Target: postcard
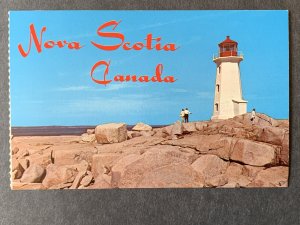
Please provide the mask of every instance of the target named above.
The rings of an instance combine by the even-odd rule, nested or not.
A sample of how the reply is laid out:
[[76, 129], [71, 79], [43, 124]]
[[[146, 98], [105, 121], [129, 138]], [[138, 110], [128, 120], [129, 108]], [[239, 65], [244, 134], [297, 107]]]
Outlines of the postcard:
[[289, 72], [288, 11], [281, 10], [251, 11], [226, 10], [214, 11], [207, 10], [179, 11], [100, 11], [43, 10], [39, 11], [9, 11], [9, 47], [11, 134], [11, 189], [16, 190], [141, 188], [232, 188], [287, 187], [289, 168]]

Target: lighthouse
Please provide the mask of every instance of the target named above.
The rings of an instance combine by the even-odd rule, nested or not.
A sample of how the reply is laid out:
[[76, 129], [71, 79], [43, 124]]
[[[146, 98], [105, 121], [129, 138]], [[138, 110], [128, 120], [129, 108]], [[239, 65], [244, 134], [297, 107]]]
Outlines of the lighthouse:
[[244, 100], [242, 96], [242, 87], [240, 75], [240, 63], [243, 59], [243, 55], [238, 52], [238, 42], [231, 40], [228, 35], [225, 40], [219, 44], [219, 54], [213, 56], [213, 62], [216, 63], [216, 72], [215, 91], [213, 111], [212, 120], [226, 119], [231, 118], [235, 116], [243, 114], [247, 112], [247, 101]]

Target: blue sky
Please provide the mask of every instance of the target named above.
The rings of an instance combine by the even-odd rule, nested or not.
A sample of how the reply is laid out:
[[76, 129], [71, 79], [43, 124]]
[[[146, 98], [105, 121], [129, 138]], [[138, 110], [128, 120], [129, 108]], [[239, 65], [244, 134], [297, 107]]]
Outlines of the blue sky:
[[[288, 11], [282, 11], [17, 11], [11, 11], [10, 16], [10, 72], [11, 118], [12, 126], [67, 125], [93, 125], [110, 122], [124, 122], [128, 124], [134, 124], [141, 121], [150, 124], [168, 124], [178, 120], [181, 108], [188, 107], [192, 113], [191, 120], [208, 120], [212, 116], [216, 67], [212, 60], [213, 54], [218, 52], [218, 43], [224, 40], [227, 35], [239, 43], [239, 49], [244, 55], [244, 60], [240, 65], [244, 100], [248, 100], [248, 112], [254, 107], [258, 111], [276, 118], [288, 118], [289, 112], [288, 26]], [[92, 45], [90, 41], [106, 44], [117, 42], [96, 36], [97, 27], [110, 20], [122, 21], [114, 31], [125, 34], [125, 41], [133, 42], [142, 42], [148, 33], [152, 33], [154, 37], [162, 37], [161, 43], [176, 43], [180, 48], [173, 52], [149, 50], [133, 51], [125, 51], [121, 48], [115, 51], [103, 51]], [[154, 75], [156, 65], [162, 63], [164, 67], [163, 76], [173, 75], [178, 80], [173, 83], [125, 83], [113, 82], [106, 86], [97, 84], [90, 79], [90, 70], [98, 60], [111, 60], [108, 79], [118, 74]], [[84, 47], [78, 51], [61, 48], [44, 49], [38, 54], [33, 44], [30, 54], [25, 58], [20, 55], [17, 46], [21, 43], [27, 50], [29, 41], [29, 26], [33, 23], [38, 34], [44, 25], [48, 29], [43, 35], [43, 40], [63, 40], [80, 42]], [[101, 77], [104, 69], [98, 68], [95, 77]], [[105, 31], [112, 31], [109, 27]]]

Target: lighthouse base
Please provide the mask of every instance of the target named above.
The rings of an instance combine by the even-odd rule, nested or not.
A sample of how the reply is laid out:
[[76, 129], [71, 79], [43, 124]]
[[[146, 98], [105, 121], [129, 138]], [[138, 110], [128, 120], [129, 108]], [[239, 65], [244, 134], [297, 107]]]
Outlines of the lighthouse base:
[[225, 104], [221, 104], [220, 106], [220, 110], [218, 111], [217, 112], [215, 109], [214, 114], [211, 118], [211, 120], [222, 120], [232, 118], [236, 116], [241, 115], [247, 113], [247, 101], [240, 99], [242, 100], [232, 100], [232, 102], [229, 102]]

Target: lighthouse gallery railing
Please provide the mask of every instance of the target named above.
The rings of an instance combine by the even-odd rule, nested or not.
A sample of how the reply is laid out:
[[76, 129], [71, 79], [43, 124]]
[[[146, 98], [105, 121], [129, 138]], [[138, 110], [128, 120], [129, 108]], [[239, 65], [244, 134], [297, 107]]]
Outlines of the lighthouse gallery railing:
[[215, 59], [221, 57], [236, 56], [243, 57], [243, 53], [241, 51], [235, 52], [237, 51], [232, 51], [230, 52], [226, 52], [226, 56], [221, 56], [221, 52], [217, 53], [214, 53], [213, 55], [213, 59]]

